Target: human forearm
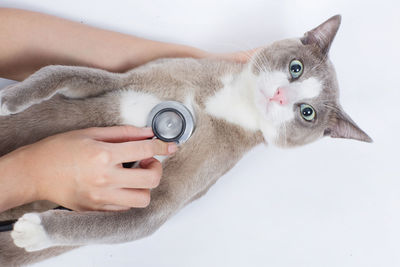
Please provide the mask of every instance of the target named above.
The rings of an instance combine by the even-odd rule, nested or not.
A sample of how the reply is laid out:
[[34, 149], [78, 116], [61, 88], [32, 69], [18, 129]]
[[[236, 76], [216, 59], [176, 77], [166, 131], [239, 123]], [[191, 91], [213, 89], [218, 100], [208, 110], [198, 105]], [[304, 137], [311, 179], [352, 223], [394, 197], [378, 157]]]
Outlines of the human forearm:
[[2, 38], [0, 44], [0, 77], [18, 80], [22, 80], [37, 70], [44, 66], [52, 64], [89, 66], [104, 69], [115, 72], [122, 72], [157, 58], [168, 57], [192, 57], [199, 58], [211, 55], [206, 52], [196, 48], [181, 45], [158, 42], [144, 39], [120, 33], [100, 29], [48, 15], [39, 13], [15, 9], [0, 8], [0, 34]]

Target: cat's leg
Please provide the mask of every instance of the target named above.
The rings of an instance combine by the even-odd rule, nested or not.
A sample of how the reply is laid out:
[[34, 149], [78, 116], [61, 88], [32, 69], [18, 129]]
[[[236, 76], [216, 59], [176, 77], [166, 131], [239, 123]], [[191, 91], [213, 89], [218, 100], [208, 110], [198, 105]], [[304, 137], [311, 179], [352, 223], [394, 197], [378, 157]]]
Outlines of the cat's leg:
[[5, 267], [14, 267], [30, 264], [44, 260], [48, 258], [53, 257], [66, 252], [75, 248], [71, 246], [65, 247], [54, 247], [39, 251], [31, 252], [27, 252], [22, 248], [16, 247], [13, 243], [10, 232], [0, 232], [0, 266]]
[[167, 219], [192, 199], [196, 195], [210, 184], [210, 180], [222, 174], [212, 175], [207, 168], [201, 167], [209, 163], [190, 161], [181, 159], [173, 164], [169, 164], [165, 167], [162, 182], [156, 189], [152, 190], [152, 199], [150, 205], [144, 209], [133, 209], [121, 212], [76, 212], [57, 210], [53, 210], [42, 213], [29, 213], [20, 218], [13, 228], [12, 236], [15, 244], [29, 251], [34, 251], [53, 246], [67, 246], [84, 245], [100, 243], [117, 243], [135, 240], [149, 235], [159, 228]]
[[5, 115], [18, 113], [32, 106], [50, 98], [57, 93], [62, 94], [69, 98], [83, 98], [98, 95], [108, 91], [118, 89], [124, 86], [124, 74], [113, 73], [98, 69], [71, 66], [51, 65], [41, 69], [20, 83], [13, 84], [0, 90], [0, 115]]
[[52, 210], [41, 213], [28, 213], [21, 217], [14, 226], [14, 229], [11, 234], [15, 245], [29, 251], [36, 251], [55, 246], [70, 246], [109, 243], [120, 243], [135, 240], [151, 234], [163, 224], [180, 206], [180, 204], [167, 198], [165, 200], [161, 194], [157, 199], [152, 199], [150, 206], [144, 209], [132, 209], [128, 211], [120, 212], [78, 212], [58, 210]]

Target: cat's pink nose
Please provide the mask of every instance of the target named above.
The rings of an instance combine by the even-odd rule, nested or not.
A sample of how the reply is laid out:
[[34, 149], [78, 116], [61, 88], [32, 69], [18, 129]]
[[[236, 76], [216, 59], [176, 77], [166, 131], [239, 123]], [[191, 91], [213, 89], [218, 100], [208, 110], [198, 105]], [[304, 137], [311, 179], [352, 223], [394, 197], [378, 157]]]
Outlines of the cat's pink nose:
[[287, 99], [286, 94], [284, 89], [280, 88], [278, 88], [275, 93], [273, 97], [268, 100], [270, 101], [274, 101], [282, 105], [288, 104], [286, 103], [288, 102]]

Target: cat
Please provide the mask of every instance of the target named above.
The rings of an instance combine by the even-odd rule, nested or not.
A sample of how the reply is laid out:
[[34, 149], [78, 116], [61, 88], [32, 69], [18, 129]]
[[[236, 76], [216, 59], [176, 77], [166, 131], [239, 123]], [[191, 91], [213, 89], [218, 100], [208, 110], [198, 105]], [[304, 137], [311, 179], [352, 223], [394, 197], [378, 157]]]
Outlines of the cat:
[[[200, 197], [249, 150], [260, 143], [272, 144], [282, 147], [292, 147], [306, 144], [326, 136], [372, 142], [371, 138], [354, 123], [339, 104], [338, 85], [334, 68], [328, 57], [328, 52], [342, 20], [338, 14], [299, 38], [282, 40], [261, 48], [250, 59], [248, 63], [238, 63], [212, 59], [159, 59], [124, 73], [113, 73], [93, 68], [66, 66], [48, 66], [41, 69], [22, 82], [6, 87], [0, 91], [0, 156], [21, 146], [29, 144], [51, 135], [71, 130], [96, 126], [131, 125], [142, 127], [146, 125], [146, 117], [155, 105], [165, 100], [174, 100], [184, 103], [196, 116], [196, 128], [191, 138], [181, 146], [177, 153], [163, 161], [163, 177], [159, 186], [151, 191], [152, 200], [149, 206], [143, 209], [135, 208], [122, 212], [78, 212], [62, 210], [51, 210], [26, 213], [15, 223], [13, 232], [0, 233], [0, 266], [11, 266], [31, 263], [59, 254], [76, 247], [90, 244], [127, 242], [148, 236], [154, 232], [170, 217], [188, 203]], [[35, 204], [2, 212], [0, 219], [19, 217]]]

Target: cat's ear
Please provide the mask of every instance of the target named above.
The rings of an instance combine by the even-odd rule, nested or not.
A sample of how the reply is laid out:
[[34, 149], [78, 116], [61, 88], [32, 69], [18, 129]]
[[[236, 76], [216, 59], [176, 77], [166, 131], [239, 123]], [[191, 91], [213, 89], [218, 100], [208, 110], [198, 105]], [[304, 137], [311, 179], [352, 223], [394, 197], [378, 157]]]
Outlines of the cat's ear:
[[324, 135], [329, 136], [333, 138], [340, 138], [353, 139], [365, 142], [370, 142], [368, 143], [374, 142], [364, 131], [360, 129], [354, 121], [343, 111], [335, 112], [334, 118], [331, 121], [331, 125], [325, 130]]
[[327, 54], [335, 36], [339, 28], [341, 21], [341, 15], [337, 15], [332, 17], [317, 27], [305, 33], [305, 35], [301, 38], [301, 42], [305, 45], [316, 45], [320, 49], [323, 54]]

